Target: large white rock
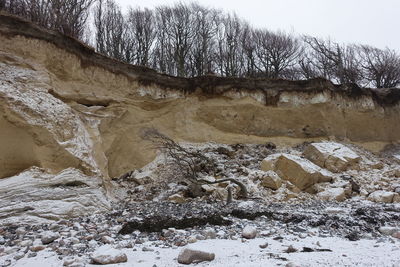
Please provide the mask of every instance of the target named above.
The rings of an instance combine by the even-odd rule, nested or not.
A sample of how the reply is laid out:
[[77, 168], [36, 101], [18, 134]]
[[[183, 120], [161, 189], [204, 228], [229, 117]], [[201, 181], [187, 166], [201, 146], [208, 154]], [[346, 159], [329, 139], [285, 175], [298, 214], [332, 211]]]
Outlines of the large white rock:
[[360, 160], [360, 156], [353, 151], [347, 147], [341, 144], [333, 142], [322, 142], [320, 143], [313, 143], [308, 146], [307, 147], [304, 152], [304, 156], [320, 167], [325, 168], [333, 172], [339, 172], [344, 171], [350, 168], [355, 168]]
[[50, 223], [60, 219], [67, 219], [109, 210], [110, 204], [101, 186], [101, 179], [94, 177], [88, 177], [78, 170], [70, 168], [63, 171], [55, 175], [50, 174], [39, 168], [32, 168], [14, 177], [0, 179], [0, 224], [46, 223]]
[[91, 256], [92, 261], [97, 264], [103, 264], [101, 265], [110, 264], [114, 264], [118, 263], [127, 262], [127, 258], [126, 254], [119, 250], [113, 248], [109, 245], [104, 245], [95, 250], [93, 254]]
[[264, 159], [261, 164], [261, 169], [265, 171], [274, 170], [281, 178], [289, 181], [301, 190], [306, 189], [316, 183], [324, 182], [328, 182], [332, 180], [332, 173], [321, 168], [310, 161], [304, 158], [295, 155], [287, 154], [274, 154]]
[[381, 190], [379, 190], [372, 193], [368, 196], [368, 200], [375, 202], [382, 203], [392, 203], [393, 201], [393, 199], [396, 194], [395, 192], [389, 192]]
[[321, 200], [332, 201], [344, 201], [346, 198], [345, 190], [342, 188], [329, 188], [327, 189], [317, 194], [317, 195]]

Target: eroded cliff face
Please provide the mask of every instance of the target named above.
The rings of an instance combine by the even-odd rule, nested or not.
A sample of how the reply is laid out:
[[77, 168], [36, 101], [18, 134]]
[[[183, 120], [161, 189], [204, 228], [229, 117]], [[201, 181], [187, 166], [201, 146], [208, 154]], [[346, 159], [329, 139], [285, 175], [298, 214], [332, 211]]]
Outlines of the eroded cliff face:
[[39, 28], [23, 21], [4, 15], [0, 15], [0, 142], [0, 178], [12, 176], [32, 166], [37, 166], [54, 173], [70, 167], [81, 170], [85, 175], [101, 176], [106, 180], [147, 164], [155, 157], [155, 151], [138, 136], [143, 127], [155, 127], [178, 141], [231, 143], [263, 143], [271, 141], [281, 145], [291, 145], [309, 140], [334, 139], [350, 141], [377, 150], [387, 144], [400, 142], [400, 94], [398, 89], [380, 91], [343, 86], [336, 86], [325, 80], [302, 81], [298, 82], [220, 78], [211, 76], [189, 79], [169, 77], [145, 68], [130, 66], [101, 56], [74, 40]]

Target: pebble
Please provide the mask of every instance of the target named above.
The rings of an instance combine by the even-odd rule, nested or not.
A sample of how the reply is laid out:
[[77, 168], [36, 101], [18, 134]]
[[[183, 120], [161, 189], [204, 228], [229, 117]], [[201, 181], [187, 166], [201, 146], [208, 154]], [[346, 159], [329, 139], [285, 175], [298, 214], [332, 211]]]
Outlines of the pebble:
[[101, 241], [105, 244], [113, 244], [115, 241], [112, 237], [108, 236], [103, 236], [101, 239]]
[[247, 226], [243, 229], [242, 233], [242, 237], [246, 238], [247, 239], [254, 239], [256, 237], [257, 233], [257, 229], [255, 227], [251, 226]]
[[60, 234], [54, 232], [48, 231], [41, 233], [41, 238], [42, 244], [46, 245], [47, 244], [51, 243], [52, 242], [60, 237]]
[[113, 248], [109, 245], [104, 245], [98, 248], [97, 248], [91, 256], [93, 263], [100, 264], [113, 264], [125, 262], [128, 260], [126, 254], [121, 251], [118, 250]]
[[31, 240], [24, 240], [22, 241], [18, 244], [22, 247], [28, 247], [32, 245], [33, 243], [33, 241]]

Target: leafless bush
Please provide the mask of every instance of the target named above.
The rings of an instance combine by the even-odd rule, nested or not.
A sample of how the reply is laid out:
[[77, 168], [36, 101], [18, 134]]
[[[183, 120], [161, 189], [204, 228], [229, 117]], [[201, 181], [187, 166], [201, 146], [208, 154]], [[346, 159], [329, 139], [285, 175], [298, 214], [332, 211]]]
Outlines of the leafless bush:
[[164, 153], [170, 161], [170, 163], [177, 167], [182, 172], [189, 182], [196, 185], [213, 184], [224, 182], [228, 182], [236, 184], [240, 189], [240, 196], [244, 198], [248, 198], [248, 192], [246, 186], [238, 180], [231, 178], [218, 179], [214, 182], [201, 178], [202, 174], [212, 175], [215, 176], [216, 168], [216, 162], [202, 153], [202, 152], [196, 149], [190, 149], [185, 148], [167, 136], [161, 133], [157, 129], [151, 128], [146, 128], [141, 130], [141, 138], [152, 143], [154, 148], [158, 149]]

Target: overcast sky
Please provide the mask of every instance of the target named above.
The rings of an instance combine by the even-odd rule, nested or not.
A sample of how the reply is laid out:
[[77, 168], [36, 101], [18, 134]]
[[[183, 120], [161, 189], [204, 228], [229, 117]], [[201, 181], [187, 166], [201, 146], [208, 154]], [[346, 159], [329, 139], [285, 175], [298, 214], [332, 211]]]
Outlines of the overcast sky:
[[[227, 11], [233, 11], [253, 25], [259, 27], [267, 28], [273, 30], [283, 30], [300, 34], [306, 34], [314, 36], [326, 38], [328, 37], [339, 42], [350, 43], [360, 43], [372, 45], [381, 48], [389, 47], [400, 51], [400, 0], [199, 0], [195, 2], [208, 7], [213, 7]], [[175, 0], [115, 0], [124, 7], [130, 6], [138, 6], [151, 8], [161, 5], [168, 5], [178, 2]], [[194, 1], [180, 1], [185, 3], [189, 3]]]

